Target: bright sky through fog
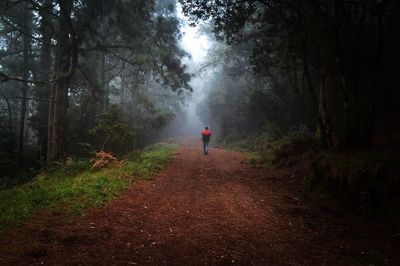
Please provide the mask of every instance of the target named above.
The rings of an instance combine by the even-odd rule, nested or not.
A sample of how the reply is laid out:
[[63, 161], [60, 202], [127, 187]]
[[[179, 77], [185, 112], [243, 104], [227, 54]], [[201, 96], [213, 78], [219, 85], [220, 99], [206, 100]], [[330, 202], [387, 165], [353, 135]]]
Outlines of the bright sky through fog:
[[182, 23], [181, 31], [183, 35], [182, 38], [182, 45], [185, 50], [192, 56], [192, 62], [196, 64], [204, 60], [207, 53], [207, 51], [210, 47], [210, 43], [207, 36], [203, 35], [198, 32], [198, 28], [189, 26], [188, 20], [183, 14], [179, 4], [177, 7], [177, 14], [179, 19], [181, 19]]
[[192, 58], [184, 58], [183, 62], [187, 67], [188, 72], [195, 75], [191, 80], [189, 84], [193, 89], [191, 96], [187, 99], [186, 104], [187, 104], [185, 110], [186, 122], [185, 126], [191, 134], [197, 135], [204, 126], [209, 124], [208, 121], [203, 121], [198, 115], [196, 111], [197, 106], [205, 96], [205, 91], [204, 80], [201, 76], [196, 75], [200, 66], [205, 60], [209, 49], [211, 48], [211, 43], [206, 35], [199, 32], [198, 28], [189, 26], [188, 18], [183, 15], [181, 6], [178, 2], [177, 7], [177, 15], [181, 22], [181, 29], [182, 36], [181, 43], [182, 47]]

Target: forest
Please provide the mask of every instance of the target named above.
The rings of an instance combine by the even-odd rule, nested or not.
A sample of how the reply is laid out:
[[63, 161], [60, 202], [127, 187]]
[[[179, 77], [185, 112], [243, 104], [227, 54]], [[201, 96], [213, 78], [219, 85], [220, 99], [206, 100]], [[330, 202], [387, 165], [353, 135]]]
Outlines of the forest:
[[[114, 0], [0, 0], [0, 213], [0, 246], [6, 246], [6, 238], [14, 239], [10, 249], [0, 249], [4, 256], [1, 265], [82, 265], [85, 255], [80, 248], [85, 247], [98, 256], [88, 256], [85, 261], [91, 265], [228, 265], [395, 265], [400, 262], [396, 249], [400, 246], [400, 94], [398, 82], [400, 55], [400, 1], [393, 0]], [[200, 132], [207, 126], [211, 130], [210, 154], [203, 150]], [[90, 226], [71, 232], [67, 229], [66, 220]], [[137, 253], [130, 252], [119, 246], [128, 236]], [[91, 245], [94, 239], [105, 239], [100, 246]], [[20, 243], [32, 241], [32, 245], [19, 250]], [[44, 244], [49, 239], [56, 239], [54, 244]], [[254, 202], [265, 202], [269, 204], [260, 206]]]
[[174, 1], [131, 1], [125, 2], [99, 1], [64, 1], [57, 3], [53, 1], [2, 1], [1, 26], [1, 143], [2, 172], [19, 163], [33, 161], [41, 164], [61, 161], [70, 156], [86, 156], [95, 150], [106, 149], [119, 153], [128, 152], [148, 144], [155, 139], [156, 134], [178, 111], [187, 91], [191, 89], [188, 84], [190, 76], [180, 62], [185, 53], [177, 43], [180, 34], [178, 21], [174, 15]]
[[181, 1], [183, 9], [193, 25], [200, 24], [214, 39], [214, 47], [200, 68], [207, 79], [206, 87], [211, 88], [204, 99], [198, 106], [198, 110], [217, 131], [221, 142], [228, 146], [257, 151], [258, 155], [254, 159], [264, 164], [290, 164], [297, 160], [300, 154], [311, 153], [307, 158], [312, 161], [311, 172], [305, 182], [311, 190], [324, 190], [357, 212], [380, 213], [384, 208], [394, 213], [393, 206], [398, 204], [399, 160], [399, 110], [400, 94], [396, 84], [397, 68], [396, 63], [400, 57], [399, 43], [400, 37], [399, 3], [395, 1], [304, 1], [297, 3], [285, 1], [217, 1], [214, 5], [208, 1]]

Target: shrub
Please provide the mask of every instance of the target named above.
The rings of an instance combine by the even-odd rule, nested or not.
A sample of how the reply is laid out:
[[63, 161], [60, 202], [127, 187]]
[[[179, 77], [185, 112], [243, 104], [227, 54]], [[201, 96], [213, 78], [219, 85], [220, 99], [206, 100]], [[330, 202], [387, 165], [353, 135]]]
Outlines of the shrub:
[[106, 148], [122, 152], [127, 151], [131, 149], [133, 144], [134, 134], [132, 130], [122, 118], [123, 115], [121, 111], [118, 106], [112, 105], [108, 110], [101, 114], [100, 120], [98, 124], [95, 128], [91, 130], [91, 134], [96, 137], [99, 143], [100, 150], [104, 150]]
[[291, 164], [306, 157], [319, 149], [318, 140], [303, 126], [291, 128], [290, 133], [284, 136], [280, 136], [269, 128], [262, 134], [253, 135], [240, 139], [235, 139], [225, 138], [222, 143], [220, 140], [218, 143], [222, 147], [235, 150], [248, 152], [248, 156], [250, 164], [257, 164], [267, 167], [287, 165]]
[[260, 163], [266, 166], [277, 166], [288, 165], [293, 163], [313, 152], [318, 148], [317, 142], [313, 136], [309, 133], [305, 131], [294, 131], [286, 136], [279, 138], [266, 140], [261, 147], [260, 152]]

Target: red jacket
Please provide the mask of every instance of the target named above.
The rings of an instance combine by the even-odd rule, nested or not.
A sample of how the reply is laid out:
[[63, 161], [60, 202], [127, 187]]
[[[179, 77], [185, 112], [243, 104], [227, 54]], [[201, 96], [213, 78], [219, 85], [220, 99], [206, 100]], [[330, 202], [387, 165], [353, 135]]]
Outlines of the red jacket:
[[209, 130], [206, 129], [201, 132], [201, 133], [203, 141], [210, 141], [211, 133]]
[[206, 129], [202, 131], [201, 134], [201, 135], [206, 136], [211, 136], [211, 131], [210, 131]]

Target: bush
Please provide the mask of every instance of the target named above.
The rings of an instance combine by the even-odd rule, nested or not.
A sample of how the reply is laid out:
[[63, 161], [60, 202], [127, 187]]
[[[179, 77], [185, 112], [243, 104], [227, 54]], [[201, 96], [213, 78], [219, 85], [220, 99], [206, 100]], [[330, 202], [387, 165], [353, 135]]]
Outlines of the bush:
[[108, 110], [101, 114], [100, 120], [97, 126], [91, 130], [91, 134], [96, 137], [99, 143], [100, 150], [105, 150], [105, 148], [109, 150], [113, 150], [117, 152], [126, 152], [132, 150], [133, 147], [134, 133], [133, 131], [122, 118], [123, 114], [119, 107], [115, 105], [113, 105], [108, 108]]
[[294, 131], [288, 135], [280, 138], [266, 140], [261, 147], [260, 152], [260, 163], [266, 166], [277, 166], [288, 165], [292, 164], [317, 150], [318, 146], [316, 139], [307, 131], [299, 130], [301, 131]]
[[218, 138], [216, 145], [222, 147], [233, 150], [242, 151], [246, 151], [246, 152], [250, 151], [252, 152], [260, 150], [263, 144], [266, 140], [268, 138], [264, 135], [260, 134], [259, 135], [255, 135], [249, 136], [245, 138], [233, 137], [228, 137], [222, 140]]
[[246, 138], [239, 139], [225, 138], [223, 142], [219, 141], [218, 145], [222, 147], [234, 150], [248, 152], [248, 159], [251, 164], [257, 164], [266, 167], [277, 167], [285, 165], [289, 165], [303, 159], [314, 152], [319, 149], [319, 145], [317, 139], [311, 134], [307, 128], [301, 126], [292, 129], [288, 135], [279, 137], [275, 131], [273, 131], [269, 128], [262, 134], [253, 135]]

